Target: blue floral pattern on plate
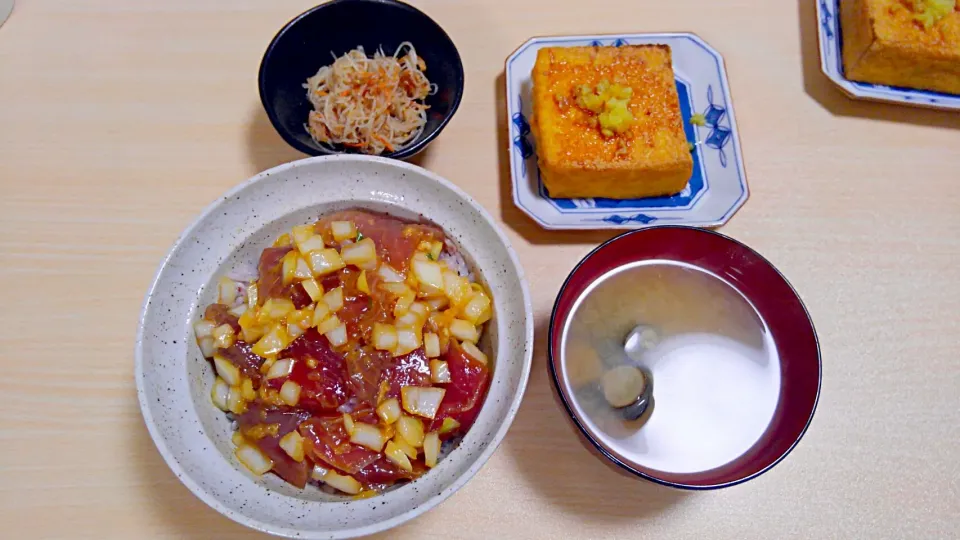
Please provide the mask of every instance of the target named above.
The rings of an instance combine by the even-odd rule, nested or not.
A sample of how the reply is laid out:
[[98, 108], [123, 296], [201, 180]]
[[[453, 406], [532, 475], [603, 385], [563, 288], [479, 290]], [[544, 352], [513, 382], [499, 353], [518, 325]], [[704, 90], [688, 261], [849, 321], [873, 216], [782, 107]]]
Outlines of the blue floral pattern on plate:
[[839, 15], [839, 0], [818, 0], [817, 4], [819, 41], [821, 64], [821, 70], [831, 81], [852, 98], [882, 101], [950, 110], [960, 110], [960, 95], [858, 82], [846, 79], [842, 63], [842, 32]]
[[[721, 226], [746, 200], [748, 193], [722, 59], [718, 53], [693, 34], [637, 34], [620, 36], [583, 36], [536, 38], [525, 43], [507, 61], [507, 90], [510, 125], [510, 155], [514, 203], [545, 228], [558, 229], [636, 228], [664, 222], [705, 226]], [[684, 190], [672, 196], [625, 200], [609, 199], [552, 199], [543, 185], [537, 163], [535, 142], [530, 132], [530, 73], [538, 49], [544, 46], [610, 45], [620, 47], [628, 44], [666, 44], [671, 47], [681, 112], [687, 139], [695, 144], [692, 152], [694, 164], [692, 177]], [[695, 126], [689, 121], [697, 110], [705, 119], [704, 126]]]

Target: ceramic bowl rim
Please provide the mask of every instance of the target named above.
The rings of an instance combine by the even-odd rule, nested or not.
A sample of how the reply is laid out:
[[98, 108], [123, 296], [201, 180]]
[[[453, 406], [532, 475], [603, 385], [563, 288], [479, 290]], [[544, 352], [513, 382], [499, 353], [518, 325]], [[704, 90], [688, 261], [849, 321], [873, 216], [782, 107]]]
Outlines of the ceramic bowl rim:
[[[169, 468], [193, 495], [221, 514], [247, 527], [270, 534], [292, 538], [350, 538], [386, 531], [419, 516], [443, 502], [466, 484], [487, 463], [504, 439], [515, 418], [524, 397], [532, 368], [534, 340], [533, 309], [528, 284], [517, 254], [502, 229], [485, 208], [459, 187], [435, 173], [419, 166], [382, 157], [351, 154], [331, 155], [310, 157], [278, 165], [258, 173], [219, 196], [198, 214], [181, 233], [163, 257], [151, 281], [139, 312], [134, 350], [134, 375], [140, 412], [154, 445]], [[515, 393], [504, 396], [509, 402], [503, 421], [484, 438], [485, 442], [482, 450], [472, 464], [442, 489], [424, 502], [390, 519], [344, 531], [331, 533], [313, 530], [302, 530], [289, 527], [280, 528], [231, 510], [221, 503], [218, 497], [200, 485], [180, 464], [179, 460], [174, 456], [158, 426], [145, 398], [144, 349], [146, 327], [144, 323], [151, 308], [150, 304], [164, 272], [174, 255], [200, 225], [219, 210], [221, 205], [255, 184], [289, 169], [327, 161], [377, 162], [387, 167], [395, 167], [419, 174], [448, 189], [482, 216], [506, 249], [512, 266], [519, 277], [524, 312], [523, 353], [520, 379]]]

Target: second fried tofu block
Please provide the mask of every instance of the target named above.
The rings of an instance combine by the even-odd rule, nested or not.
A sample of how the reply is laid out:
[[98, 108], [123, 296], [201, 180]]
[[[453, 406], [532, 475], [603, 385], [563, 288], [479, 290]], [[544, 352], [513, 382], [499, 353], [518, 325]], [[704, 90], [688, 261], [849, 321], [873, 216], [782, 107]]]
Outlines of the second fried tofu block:
[[[551, 197], [564, 198], [582, 198], [603, 197], [620, 199], [649, 197], [679, 193], [691, 177], [693, 164], [683, 127], [669, 47], [664, 45], [639, 45], [616, 47], [548, 47], [539, 50], [533, 73], [533, 132], [537, 142], [537, 150], [542, 179]], [[629, 88], [633, 92], [626, 104], [633, 118], [632, 125], [621, 133], [604, 134], [598, 122], [598, 114], [585, 109], [577, 99], [581, 88], [596, 88], [603, 82]]]
[[843, 39], [843, 60], [845, 75], [850, 80], [960, 94], [960, 11], [955, 10], [928, 27], [921, 22], [922, 16], [916, 9], [898, 0], [845, 0], [840, 2]]

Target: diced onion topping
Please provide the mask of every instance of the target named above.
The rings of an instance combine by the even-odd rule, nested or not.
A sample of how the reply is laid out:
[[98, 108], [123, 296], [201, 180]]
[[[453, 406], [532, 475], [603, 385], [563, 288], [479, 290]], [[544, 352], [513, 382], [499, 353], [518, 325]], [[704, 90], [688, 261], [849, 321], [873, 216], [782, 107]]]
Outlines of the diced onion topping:
[[355, 225], [349, 221], [335, 221], [330, 224], [333, 237], [339, 242], [346, 240], [355, 238], [357, 235], [357, 231]]
[[309, 307], [292, 312], [286, 318], [287, 326], [294, 325], [298, 326], [302, 329], [310, 328], [310, 324], [313, 314], [313, 310]]
[[386, 447], [384, 453], [388, 460], [392, 462], [405, 471], [410, 471], [414, 470], [407, 454], [392, 441], [386, 443]]
[[443, 296], [439, 296], [426, 299], [426, 304], [434, 311], [439, 311], [445, 308], [450, 304], [447, 298]]
[[302, 462], [305, 456], [304, 447], [304, 441], [302, 436], [296, 431], [291, 431], [280, 439], [279, 446], [293, 459], [298, 462]]
[[[267, 358], [261, 365], [259, 371], [265, 375], [266, 375], [276, 362], [276, 358]], [[262, 389], [266, 387], [262, 387]]]
[[328, 306], [323, 302], [317, 302], [312, 319], [312, 326], [318, 327], [323, 321], [327, 319], [331, 312]]
[[217, 377], [214, 383], [211, 393], [211, 399], [215, 406], [224, 411], [228, 411], [228, 404], [229, 386], [222, 378]]
[[461, 342], [461, 347], [468, 355], [481, 362], [487, 365], [488, 360], [487, 356], [478, 348], [472, 343], [468, 341]]
[[341, 309], [344, 304], [343, 287], [337, 287], [327, 292], [323, 297], [323, 301], [331, 311], [335, 312]]
[[274, 462], [255, 446], [249, 444], [245, 444], [240, 446], [236, 449], [235, 454], [239, 461], [248, 469], [253, 473], [258, 476], [262, 475], [271, 470]]
[[319, 324], [316, 326], [318, 333], [325, 334], [336, 328], [338, 326], [342, 323], [336, 315], [330, 315]]
[[421, 321], [425, 321], [429, 314], [430, 310], [427, 304], [420, 302], [415, 302], [410, 305], [409, 309], [409, 313], [416, 315]]
[[426, 387], [406, 386], [401, 388], [401, 392], [402, 406], [407, 412], [427, 418], [433, 419], [438, 411], [445, 392], [444, 388]]
[[444, 280], [441, 266], [438, 263], [424, 259], [414, 258], [412, 265], [413, 274], [419, 282], [435, 289], [444, 289]]
[[241, 387], [242, 394], [243, 398], [247, 401], [254, 401], [257, 396], [255, 389], [254, 389], [252, 380], [244, 377]]
[[355, 423], [352, 417], [349, 413], [343, 413], [343, 421], [345, 429], [349, 435], [353, 435], [355, 427]]
[[314, 302], [318, 302], [323, 295], [323, 290], [316, 280], [312, 278], [301, 281], [301, 285], [310, 297]]
[[391, 351], [395, 349], [397, 345], [397, 332], [394, 326], [389, 324], [375, 323], [373, 330], [373, 344], [376, 349], [387, 351]]
[[248, 308], [252, 309], [256, 307], [259, 302], [258, 291], [258, 287], [256, 283], [252, 283], [247, 289], [247, 302]]
[[259, 319], [263, 322], [268, 322], [272, 320], [278, 320], [284, 317], [288, 314], [296, 309], [292, 301], [286, 298], [269, 298], [264, 304], [259, 311]]
[[432, 432], [425, 435], [423, 446], [424, 452], [424, 460], [426, 465], [432, 468], [436, 466], [440, 452], [441, 444], [438, 434], [436, 432]]
[[254, 353], [264, 357], [276, 355], [288, 346], [293, 339], [282, 325], [276, 325], [262, 338], [251, 348]]
[[405, 283], [399, 282], [385, 282], [379, 286], [380, 288], [398, 297], [407, 293], [411, 291], [409, 287]]
[[314, 234], [314, 229], [313, 225], [308, 224], [304, 225], [294, 226], [291, 231], [294, 242], [299, 245], [309, 240]]
[[305, 254], [315, 251], [323, 250], [325, 247], [322, 237], [318, 235], [307, 237], [304, 241], [297, 243], [298, 250], [302, 253]]
[[430, 362], [431, 378], [431, 382], [436, 383], [443, 384], [452, 382], [447, 362], [438, 360], [431, 360]]
[[401, 416], [401, 408], [397, 398], [390, 398], [379, 405], [376, 410], [379, 417], [387, 424], [391, 424], [397, 421]]
[[464, 318], [472, 324], [477, 325], [481, 324], [485, 321], [484, 317], [491, 310], [491, 302], [489, 297], [484, 293], [478, 293], [471, 297], [471, 298], [463, 308], [462, 312]]
[[357, 288], [362, 292], [369, 295], [370, 293], [369, 285], [367, 279], [366, 270], [363, 270], [358, 278], [357, 283]]
[[421, 346], [421, 340], [419, 334], [412, 329], [407, 328], [397, 329], [397, 344], [396, 348], [393, 352], [394, 356], [400, 356], [408, 354]]
[[202, 354], [205, 358], [213, 357], [217, 349], [214, 339], [211, 337], [205, 337], [199, 341], [198, 345], [200, 349]]
[[385, 438], [382, 432], [375, 426], [360, 422], [355, 422], [353, 431], [350, 441], [354, 444], [360, 445], [379, 453], [383, 448], [385, 442]]
[[231, 386], [228, 393], [227, 406], [229, 411], [235, 414], [243, 414], [246, 410], [246, 402], [243, 398], [242, 391], [239, 386]]
[[228, 348], [235, 342], [235, 335], [232, 326], [228, 324], [224, 324], [215, 328], [212, 335], [214, 340], [215, 345], [219, 348]]
[[403, 283], [405, 278], [386, 263], [380, 265], [377, 271], [378, 275], [387, 283]]
[[292, 283], [295, 277], [295, 273], [297, 260], [297, 252], [290, 252], [282, 258], [282, 281], [284, 285]]
[[362, 490], [361, 484], [351, 476], [341, 475], [332, 470], [328, 470], [326, 474], [322, 477], [324, 482], [334, 488], [351, 495], [359, 494]]
[[405, 328], [412, 329], [416, 331], [422, 329], [424, 319], [412, 311], [407, 311], [407, 313], [396, 319], [396, 326], [399, 328]]
[[307, 261], [312, 271], [315, 276], [323, 276], [339, 270], [345, 266], [345, 264], [337, 251], [333, 249], [323, 249], [309, 252]]
[[287, 331], [290, 336], [294, 338], [298, 337], [304, 333], [304, 329], [298, 325], [294, 324], [287, 324]]
[[210, 337], [215, 327], [214, 323], [204, 319], [201, 319], [194, 324], [194, 329], [196, 338], [199, 339]]
[[463, 303], [470, 290], [468, 281], [453, 271], [446, 271], [443, 273], [444, 283], [444, 290], [446, 295], [454, 306], [458, 306]]
[[241, 303], [229, 309], [228, 313], [238, 318], [242, 316], [248, 309], [247, 305]]
[[443, 421], [440, 430], [440, 434], [445, 434], [453, 431], [460, 427], [460, 423], [456, 420], [447, 416]]
[[461, 319], [454, 319], [449, 327], [450, 334], [455, 337], [461, 340], [476, 343], [480, 337], [476, 327], [469, 322]]
[[413, 446], [406, 441], [403, 437], [398, 435], [393, 438], [392, 442], [399, 448], [411, 459], [416, 459], [418, 456], [418, 450]]
[[329, 472], [329, 469], [318, 464], [315, 464], [311, 472], [311, 479], [322, 482], [324, 480], [324, 476]]
[[219, 281], [218, 286], [219, 299], [220, 303], [230, 306], [234, 304], [237, 298], [238, 290], [238, 286], [236, 282], [226, 277], [222, 277]]
[[291, 373], [293, 366], [293, 359], [281, 359], [272, 364], [266, 375], [266, 379], [274, 379], [287, 376]]
[[238, 386], [241, 382], [241, 380], [239, 368], [228, 360], [219, 355], [214, 355], [214, 364], [217, 374], [225, 381], [228, 386]]
[[332, 346], [337, 347], [345, 345], [348, 340], [347, 330], [345, 324], [341, 323], [336, 327], [324, 334]]
[[283, 402], [290, 406], [296, 406], [299, 400], [301, 389], [300, 385], [294, 381], [288, 380], [283, 383], [278, 394]]
[[404, 415], [397, 422], [396, 429], [400, 436], [407, 442], [414, 447], [418, 447], [422, 446], [424, 436], [424, 432], [422, 424], [418, 419], [413, 417]]
[[408, 313], [410, 307], [416, 299], [416, 294], [409, 288], [397, 298], [393, 312], [395, 317], [401, 317]]
[[433, 333], [425, 333], [423, 336], [423, 342], [426, 356], [429, 358], [434, 358], [439, 357], [441, 353], [440, 351], [439, 338], [437, 334]]
[[373, 270], [377, 265], [377, 254], [376, 247], [373, 240], [369, 238], [365, 238], [360, 241], [342, 248], [341, 253], [341, 257], [346, 264], [353, 265], [363, 269]]
[[294, 272], [294, 277], [300, 280], [312, 279], [312, 273], [310, 268], [306, 261], [302, 258], [298, 256], [296, 259], [296, 264]]

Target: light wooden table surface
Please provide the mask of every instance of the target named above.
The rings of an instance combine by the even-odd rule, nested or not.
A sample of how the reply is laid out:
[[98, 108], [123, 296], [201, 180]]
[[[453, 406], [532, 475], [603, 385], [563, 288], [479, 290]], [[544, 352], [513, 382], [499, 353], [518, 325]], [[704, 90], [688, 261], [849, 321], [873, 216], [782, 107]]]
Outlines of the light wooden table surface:
[[[818, 71], [813, 0], [650, 1], [426, 0], [416, 2], [446, 29], [461, 50], [468, 80], [462, 107], [420, 163], [459, 184], [502, 221], [532, 281], [539, 348], [524, 405], [503, 445], [475, 479], [445, 504], [382, 538], [839, 538], [958, 538], [960, 534], [960, 114], [848, 101]], [[0, 30], [0, 300], [0, 538], [220, 538], [257, 536], [205, 506], [177, 481], [158, 455], [142, 423], [133, 382], [133, 338], [143, 294], [163, 254], [196, 213], [230, 187], [264, 169], [302, 156], [283, 144], [262, 113], [255, 84], [259, 60], [274, 32], [312, 2], [300, 0], [17, 0], [14, 14]], [[822, 345], [824, 376], [819, 408], [809, 432], [787, 460], [755, 481], [717, 493], [680, 493], [614, 474], [583, 448], [552, 397], [545, 366], [544, 332], [556, 290], [576, 261], [612, 233], [547, 233], [511, 206], [506, 168], [502, 62], [515, 47], [534, 34], [693, 30], [726, 56], [752, 197], [723, 231], [763, 252], [794, 282], [816, 321]]]

